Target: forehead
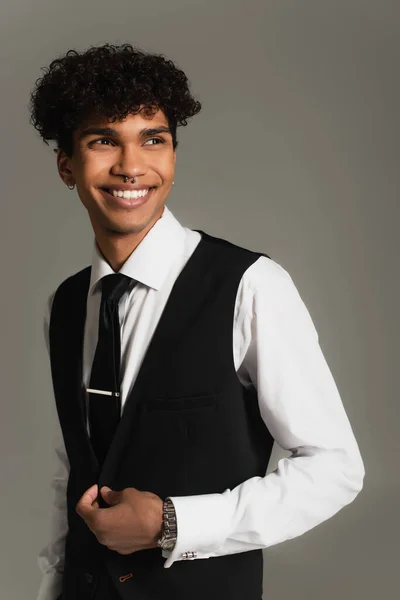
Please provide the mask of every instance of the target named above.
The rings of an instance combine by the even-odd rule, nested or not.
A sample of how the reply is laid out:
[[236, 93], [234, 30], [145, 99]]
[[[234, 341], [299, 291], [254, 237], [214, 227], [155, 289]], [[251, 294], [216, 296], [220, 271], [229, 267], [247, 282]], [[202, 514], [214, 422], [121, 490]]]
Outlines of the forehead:
[[117, 130], [122, 134], [125, 132], [128, 133], [138, 131], [146, 127], [154, 127], [158, 125], [168, 125], [168, 120], [162, 109], [158, 108], [153, 109], [153, 114], [146, 114], [142, 106], [141, 109], [137, 114], [129, 113], [125, 118], [121, 120], [118, 118], [114, 121], [101, 115], [91, 114], [87, 115], [81, 122], [74, 133], [77, 137], [84, 129], [91, 127], [107, 127], [109, 126]]

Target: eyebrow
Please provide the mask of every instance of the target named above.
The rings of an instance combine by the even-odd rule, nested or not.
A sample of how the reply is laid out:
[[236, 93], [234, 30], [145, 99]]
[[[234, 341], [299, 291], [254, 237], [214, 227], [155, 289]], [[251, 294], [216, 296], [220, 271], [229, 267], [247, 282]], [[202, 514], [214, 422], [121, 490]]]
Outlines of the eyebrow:
[[[112, 128], [101, 128], [91, 127], [81, 132], [78, 138], [80, 140], [91, 135], [96, 135], [109, 136], [118, 138], [120, 135], [118, 131]], [[171, 129], [167, 126], [160, 126], [155, 128], [145, 128], [139, 131], [139, 137], [143, 138], [144, 137], [156, 135], [160, 133], [171, 133]]]

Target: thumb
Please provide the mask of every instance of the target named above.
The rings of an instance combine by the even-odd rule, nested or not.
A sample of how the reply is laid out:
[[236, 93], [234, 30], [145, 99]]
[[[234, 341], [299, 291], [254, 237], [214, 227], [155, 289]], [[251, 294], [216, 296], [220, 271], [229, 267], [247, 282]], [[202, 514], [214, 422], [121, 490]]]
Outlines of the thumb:
[[121, 492], [112, 490], [107, 486], [103, 486], [100, 491], [102, 496], [106, 501], [109, 505], [115, 505], [119, 503], [121, 498]]
[[85, 514], [90, 514], [93, 510], [97, 510], [93, 504], [96, 500], [98, 495], [98, 487], [96, 483], [89, 488], [85, 492], [80, 499], [76, 507], [76, 511], [82, 516]]

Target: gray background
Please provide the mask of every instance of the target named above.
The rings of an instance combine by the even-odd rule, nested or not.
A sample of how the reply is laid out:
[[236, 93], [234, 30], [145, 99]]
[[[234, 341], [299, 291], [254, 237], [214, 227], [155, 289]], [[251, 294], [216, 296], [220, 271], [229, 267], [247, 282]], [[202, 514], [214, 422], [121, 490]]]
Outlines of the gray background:
[[[47, 540], [51, 499], [50, 480], [55, 464], [51, 446], [56, 415], [42, 322], [46, 297], [63, 279], [90, 263], [93, 236], [89, 219], [76, 194], [63, 185], [57, 173], [55, 153], [44, 145], [28, 122], [27, 99], [41, 68], [71, 48], [83, 50], [93, 44], [129, 42], [146, 50], [165, 53], [186, 72], [204, 109], [184, 128], [179, 128], [175, 186], [166, 203], [182, 223], [269, 255], [289, 271], [312, 316], [325, 355], [338, 386], [366, 466], [364, 488], [356, 500], [331, 519], [302, 536], [265, 550], [265, 600], [333, 600], [391, 598], [398, 592], [399, 527], [398, 434], [399, 285], [398, 281], [399, 167], [399, 63], [400, 5], [394, 1], [311, 1], [197, 0], [105, 1], [3, 0], [0, 13], [2, 141], [1, 148], [1, 306], [1, 496], [0, 574], [1, 600], [24, 600], [35, 597], [41, 577], [35, 558]], [[270, 472], [284, 452], [277, 446], [269, 467]]]

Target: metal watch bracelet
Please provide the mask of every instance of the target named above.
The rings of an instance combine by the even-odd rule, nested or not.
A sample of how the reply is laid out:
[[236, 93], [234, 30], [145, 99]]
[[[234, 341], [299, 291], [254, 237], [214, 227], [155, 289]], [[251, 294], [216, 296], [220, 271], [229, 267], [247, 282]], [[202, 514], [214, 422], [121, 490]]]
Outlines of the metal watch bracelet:
[[177, 538], [177, 524], [176, 517], [175, 508], [171, 499], [169, 497], [163, 501], [163, 527], [161, 536], [157, 542], [157, 546], [162, 548], [164, 550], [170, 551], [174, 548]]

